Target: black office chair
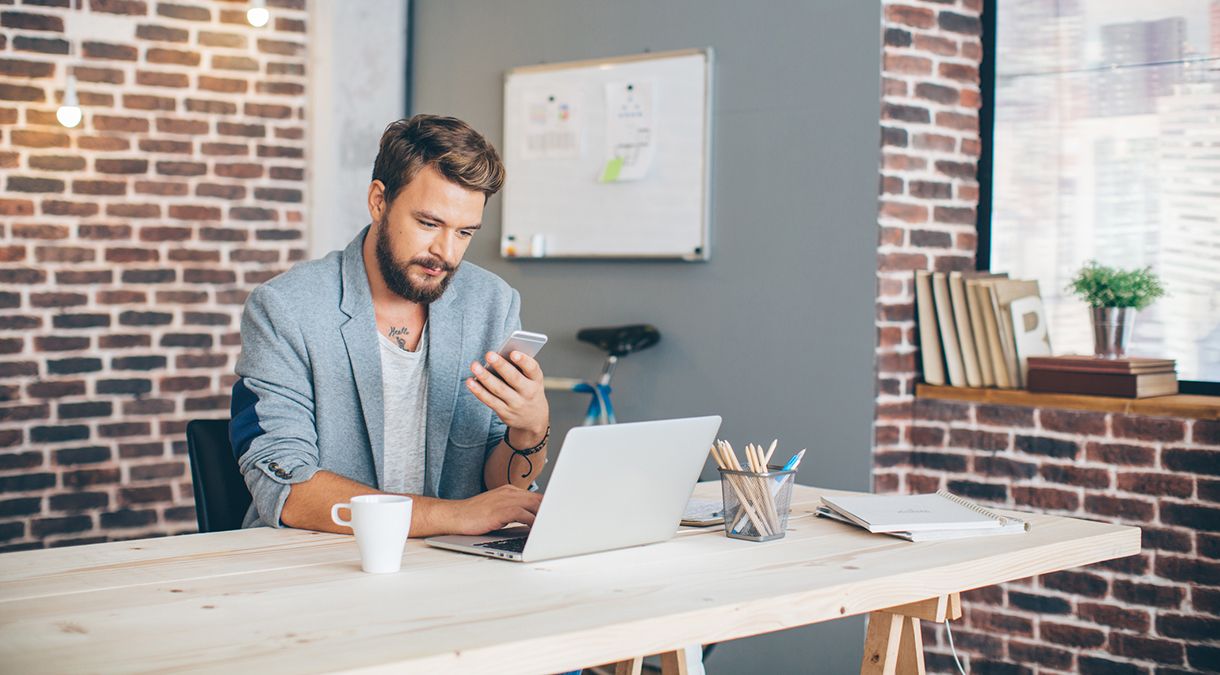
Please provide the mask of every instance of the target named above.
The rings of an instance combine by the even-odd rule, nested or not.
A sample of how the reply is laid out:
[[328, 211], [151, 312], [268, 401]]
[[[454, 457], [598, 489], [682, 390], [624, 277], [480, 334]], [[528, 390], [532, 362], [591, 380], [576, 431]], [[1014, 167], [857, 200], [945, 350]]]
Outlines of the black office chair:
[[198, 526], [200, 532], [216, 532], [240, 529], [244, 518], [252, 499], [238, 467], [229, 439], [229, 419], [219, 420], [194, 420], [188, 423], [186, 432]]

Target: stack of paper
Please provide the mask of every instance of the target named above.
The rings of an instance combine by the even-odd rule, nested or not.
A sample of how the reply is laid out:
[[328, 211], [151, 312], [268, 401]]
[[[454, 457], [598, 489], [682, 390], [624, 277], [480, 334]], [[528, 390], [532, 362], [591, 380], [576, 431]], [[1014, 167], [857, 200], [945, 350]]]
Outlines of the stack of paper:
[[697, 527], [705, 527], [724, 523], [724, 507], [721, 499], [699, 499], [691, 497], [688, 503], [680, 524], [684, 526]]
[[855, 525], [874, 533], [881, 533], [913, 541], [924, 541], [1019, 533], [1027, 531], [1030, 525], [1022, 520], [1009, 516], [1003, 516], [964, 498], [941, 491], [933, 494], [898, 496], [875, 495], [822, 497], [822, 505], [818, 510], [818, 515]]

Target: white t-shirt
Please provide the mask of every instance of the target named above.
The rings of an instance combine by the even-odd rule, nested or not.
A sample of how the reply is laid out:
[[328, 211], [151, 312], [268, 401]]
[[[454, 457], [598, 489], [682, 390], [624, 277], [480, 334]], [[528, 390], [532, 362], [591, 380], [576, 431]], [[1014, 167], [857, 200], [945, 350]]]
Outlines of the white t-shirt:
[[383, 491], [418, 495], [424, 492], [426, 447], [427, 374], [426, 370], [427, 334], [425, 329], [415, 352], [405, 351], [379, 331], [380, 355], [383, 385], [384, 419]]

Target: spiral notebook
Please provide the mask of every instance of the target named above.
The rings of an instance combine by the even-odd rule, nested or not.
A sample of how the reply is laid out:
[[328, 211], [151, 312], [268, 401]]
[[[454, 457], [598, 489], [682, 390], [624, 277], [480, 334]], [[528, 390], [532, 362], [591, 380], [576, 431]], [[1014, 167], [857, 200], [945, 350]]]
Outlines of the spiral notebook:
[[874, 533], [883, 533], [915, 541], [958, 538], [996, 534], [1015, 534], [1029, 530], [1029, 523], [1014, 517], [1001, 515], [965, 498], [959, 497], [942, 490], [932, 494], [900, 496], [877, 495], [857, 496], [822, 496], [823, 506], [817, 510], [819, 515], [854, 524]]

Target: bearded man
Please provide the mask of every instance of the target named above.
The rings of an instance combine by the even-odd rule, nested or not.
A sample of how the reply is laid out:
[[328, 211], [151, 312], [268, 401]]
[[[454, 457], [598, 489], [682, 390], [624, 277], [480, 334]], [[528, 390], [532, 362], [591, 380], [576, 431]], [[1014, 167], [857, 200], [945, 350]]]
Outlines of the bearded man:
[[253, 501], [243, 524], [349, 532], [331, 521], [331, 506], [362, 494], [404, 494], [413, 497], [411, 536], [481, 534], [515, 523], [532, 524], [542, 496], [527, 489], [544, 466], [550, 413], [538, 363], [528, 355], [513, 351], [506, 360], [493, 352], [520, 324], [520, 295], [499, 277], [462, 259], [481, 226], [486, 201], [501, 188], [506, 173], [496, 150], [476, 131], [456, 118], [418, 115], [390, 124], [382, 136], [367, 197], [370, 222], [345, 249], [297, 266], [253, 290], [247, 301], [241, 324], [242, 349], [233, 390], [230, 440]]

